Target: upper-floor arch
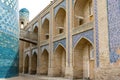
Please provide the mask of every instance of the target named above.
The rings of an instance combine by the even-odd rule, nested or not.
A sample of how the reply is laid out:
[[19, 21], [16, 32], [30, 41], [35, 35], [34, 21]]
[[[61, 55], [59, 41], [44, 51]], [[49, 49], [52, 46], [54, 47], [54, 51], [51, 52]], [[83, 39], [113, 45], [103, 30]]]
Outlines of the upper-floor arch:
[[75, 0], [74, 3], [74, 27], [77, 27], [92, 20], [93, 18], [93, 5], [92, 0]]
[[56, 17], [56, 15], [60, 8], [62, 8], [66, 10], [66, 0], [63, 0], [62, 2], [57, 5], [54, 9], [54, 14]]
[[50, 19], [46, 18], [43, 23], [41, 29], [41, 40], [45, 40], [49, 39], [49, 20]]
[[55, 36], [59, 34], [65, 33], [66, 19], [66, 10], [63, 8], [59, 8], [59, 9], [55, 17], [54, 31], [54, 34]]

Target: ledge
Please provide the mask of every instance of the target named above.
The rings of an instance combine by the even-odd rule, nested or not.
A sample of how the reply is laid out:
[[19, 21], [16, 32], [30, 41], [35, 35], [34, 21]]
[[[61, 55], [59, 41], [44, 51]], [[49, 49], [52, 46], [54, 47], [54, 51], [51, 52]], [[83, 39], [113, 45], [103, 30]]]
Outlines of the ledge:
[[24, 52], [26, 52], [30, 51], [30, 47], [26, 48], [25, 48]]
[[49, 40], [50, 39], [46, 40], [40, 42], [40, 46], [46, 45], [49, 44]]
[[77, 27], [75, 27], [72, 31], [72, 35], [73, 35], [86, 31], [94, 28], [94, 22], [88, 22], [90, 23], [86, 23]]
[[59, 34], [53, 38], [53, 42], [56, 41], [60, 40], [65, 38], [65, 33], [61, 33], [63, 34]]
[[31, 50], [36, 49], [39, 47], [37, 46], [33, 46], [35, 47], [31, 47]]

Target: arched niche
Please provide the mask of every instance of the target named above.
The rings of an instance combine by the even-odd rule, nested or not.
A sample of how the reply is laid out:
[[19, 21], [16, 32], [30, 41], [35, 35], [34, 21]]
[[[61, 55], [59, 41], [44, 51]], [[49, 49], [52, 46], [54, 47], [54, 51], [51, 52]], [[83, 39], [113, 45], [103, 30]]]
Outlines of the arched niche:
[[48, 68], [49, 64], [49, 54], [47, 50], [45, 49], [41, 55], [40, 58], [40, 74], [43, 75], [48, 75], [48, 70], [49, 66]]
[[54, 32], [54, 36], [56, 36], [60, 34], [65, 33], [66, 23], [66, 13], [65, 9], [61, 8], [59, 8], [59, 9], [56, 15], [55, 14], [55, 19]]
[[50, 39], [49, 38], [49, 20], [46, 18], [43, 23], [41, 29], [41, 39], [42, 41]]
[[74, 6], [74, 27], [77, 27], [84, 24], [85, 23], [89, 23], [87, 22], [93, 21], [93, 5], [92, 0], [76, 0]]
[[94, 68], [95, 63], [93, 62], [95, 62], [94, 59], [94, 49], [92, 43], [87, 40], [88, 39], [83, 38], [82, 39], [81, 38], [75, 47], [74, 49], [74, 53], [73, 56], [74, 54], [73, 59], [73, 71], [74, 75], [73, 73], [75, 79], [86, 79], [84, 78], [90, 79], [94, 79], [94, 70], [95, 66]]
[[59, 45], [56, 49], [54, 53], [54, 69], [53, 76], [62, 77], [66, 76], [65, 75], [66, 61], [66, 51], [63, 46]]

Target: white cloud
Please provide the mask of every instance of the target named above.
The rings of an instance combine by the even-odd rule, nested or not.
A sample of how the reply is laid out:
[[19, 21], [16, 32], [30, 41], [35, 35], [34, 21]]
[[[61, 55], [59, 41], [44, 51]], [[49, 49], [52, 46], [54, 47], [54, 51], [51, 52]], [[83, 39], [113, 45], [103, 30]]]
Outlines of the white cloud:
[[51, 0], [19, 0], [19, 9], [23, 8], [27, 8], [29, 10], [30, 14], [30, 21], [32, 19], [42, 10], [49, 4]]

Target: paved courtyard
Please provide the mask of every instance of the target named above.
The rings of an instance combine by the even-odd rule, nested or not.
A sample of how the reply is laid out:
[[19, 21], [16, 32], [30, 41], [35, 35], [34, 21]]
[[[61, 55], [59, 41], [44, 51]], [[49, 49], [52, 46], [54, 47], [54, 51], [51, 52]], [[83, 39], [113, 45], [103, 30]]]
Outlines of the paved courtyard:
[[68, 79], [57, 77], [58, 78], [54, 77], [49, 77], [43, 76], [31, 75], [20, 75], [20, 76], [12, 78], [4, 79], [0, 79], [1, 80], [71, 80], [69, 79]]

